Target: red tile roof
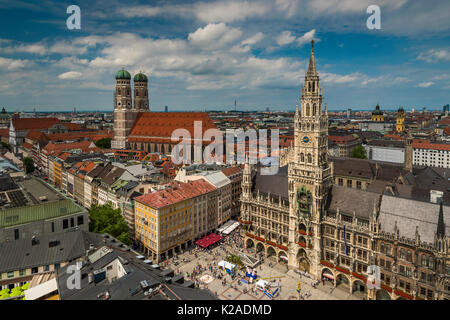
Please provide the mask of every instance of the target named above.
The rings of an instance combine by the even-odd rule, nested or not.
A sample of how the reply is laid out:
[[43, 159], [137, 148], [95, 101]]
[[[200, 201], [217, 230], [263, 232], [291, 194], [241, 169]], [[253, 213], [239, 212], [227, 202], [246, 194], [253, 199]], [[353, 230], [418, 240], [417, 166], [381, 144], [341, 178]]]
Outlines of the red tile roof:
[[233, 176], [231, 175], [237, 174], [241, 172], [241, 169], [238, 167], [231, 167], [223, 169], [222, 168], [222, 173], [228, 177]]
[[194, 121], [202, 121], [202, 138], [205, 131], [212, 128], [217, 129], [217, 127], [205, 112], [141, 112], [138, 116], [129, 136], [129, 141], [142, 141], [142, 138], [152, 139], [159, 138], [167, 138], [160, 141], [148, 141], [158, 143], [169, 142], [172, 135], [173, 131], [180, 128], [188, 130], [192, 138], [194, 138]]
[[9, 131], [11, 130], [7, 129], [0, 129], [0, 137], [9, 137]]
[[191, 181], [187, 183], [180, 182], [174, 181], [167, 185], [170, 187], [168, 189], [160, 190], [144, 195], [135, 198], [135, 200], [151, 207], [157, 209], [170, 205], [205, 194], [214, 191], [216, 188], [212, 185], [204, 180], [200, 179], [199, 180]]
[[15, 129], [19, 131], [24, 130], [29, 130], [33, 129], [42, 130], [49, 128], [60, 121], [56, 118], [12, 118], [12, 123]]
[[350, 135], [336, 136], [328, 136], [328, 139], [333, 141], [338, 144], [345, 143], [349, 143], [347, 142], [358, 140], [353, 135], [349, 134]]
[[65, 151], [77, 149], [81, 149], [82, 152], [94, 151], [96, 152], [101, 151], [101, 149], [96, 147], [91, 147], [92, 142], [87, 140], [85, 140], [80, 142], [64, 143], [55, 143], [51, 142], [46, 145], [42, 152], [48, 155], [49, 154], [54, 154], [59, 153], [63, 151]]
[[438, 143], [431, 143], [430, 141], [422, 139], [414, 139], [412, 144], [413, 148], [422, 149], [442, 150], [446, 151], [450, 151], [450, 144]]

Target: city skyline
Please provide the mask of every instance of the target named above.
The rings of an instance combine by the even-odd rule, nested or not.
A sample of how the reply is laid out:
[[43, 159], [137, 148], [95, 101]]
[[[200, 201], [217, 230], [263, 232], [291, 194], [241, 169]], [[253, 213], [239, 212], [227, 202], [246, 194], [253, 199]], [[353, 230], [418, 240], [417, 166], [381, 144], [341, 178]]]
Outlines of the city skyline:
[[[78, 1], [81, 12], [81, 30], [67, 30], [66, 5], [44, 0], [38, 3], [0, 1], [0, 8], [7, 13], [1, 23], [0, 44], [0, 65], [5, 76], [0, 79], [0, 94], [3, 98], [2, 105], [9, 111], [55, 111], [88, 110], [113, 111], [114, 73], [124, 66], [132, 74], [142, 71], [149, 76], [150, 109], [160, 112], [167, 104], [170, 110], [232, 110], [237, 99], [239, 110], [294, 110], [307, 64], [310, 40], [314, 39], [320, 57], [317, 61], [329, 110], [372, 110], [378, 102], [384, 111], [399, 108], [437, 110], [448, 102], [450, 54], [448, 38], [450, 27], [446, 14], [449, 4], [443, 1], [434, 1], [433, 5], [407, 0], [392, 3], [388, 1], [347, 1], [338, 7], [324, 1], [267, 0], [263, 1], [166, 2], [154, 1], [149, 4], [131, 0], [126, 7], [117, 1], [91, 3]], [[366, 28], [367, 7], [373, 3], [381, 8], [381, 30], [370, 30]], [[25, 21], [17, 16], [30, 18]]]

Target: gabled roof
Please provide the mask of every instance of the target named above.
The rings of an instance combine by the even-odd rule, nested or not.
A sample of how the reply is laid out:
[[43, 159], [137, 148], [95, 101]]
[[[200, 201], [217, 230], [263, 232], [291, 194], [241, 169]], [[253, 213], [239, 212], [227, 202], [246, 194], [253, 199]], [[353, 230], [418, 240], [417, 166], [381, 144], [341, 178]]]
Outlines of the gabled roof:
[[217, 189], [209, 183], [205, 181], [200, 179], [201, 180], [190, 181], [186, 183], [174, 181], [169, 184], [166, 189], [157, 191], [135, 198], [136, 201], [157, 209], [170, 205], [208, 193]]
[[[381, 230], [386, 232], [393, 233], [395, 224], [399, 230], [400, 237], [403, 236], [410, 239], [414, 239], [417, 225], [421, 241], [429, 243], [434, 243], [434, 238], [438, 228], [439, 213], [440, 205], [434, 203], [418, 201], [411, 199], [406, 199], [387, 195], [383, 195], [380, 210], [379, 221], [381, 225]], [[450, 206], [443, 206], [443, 217], [445, 225], [446, 235], [450, 232]]]
[[374, 209], [378, 207], [381, 197], [380, 193], [374, 193], [357, 189], [338, 186], [333, 185], [327, 203], [328, 204], [327, 211], [336, 212], [339, 208], [339, 212], [351, 216], [354, 214], [358, 217], [368, 220]]
[[[73, 231], [61, 233], [39, 236], [36, 244], [32, 245], [31, 239], [20, 239], [4, 243], [0, 243], [0, 273], [47, 265], [64, 262], [79, 258], [85, 255], [87, 249], [89, 249], [90, 244], [98, 244], [94, 237], [90, 236], [90, 233], [83, 231]], [[49, 242], [59, 241], [57, 246], [49, 247]]]
[[129, 135], [129, 138], [151, 137], [156, 138], [161, 137], [170, 139], [174, 130], [181, 128], [188, 130], [192, 138], [194, 138], [194, 121], [202, 121], [202, 138], [205, 131], [212, 128], [217, 129], [217, 128], [213, 122], [209, 117], [207, 113], [203, 112], [141, 112], [138, 116], [132, 129]]
[[24, 130], [29, 130], [33, 129], [42, 130], [49, 128], [60, 121], [56, 118], [12, 118], [12, 123], [15, 129], [19, 131]]

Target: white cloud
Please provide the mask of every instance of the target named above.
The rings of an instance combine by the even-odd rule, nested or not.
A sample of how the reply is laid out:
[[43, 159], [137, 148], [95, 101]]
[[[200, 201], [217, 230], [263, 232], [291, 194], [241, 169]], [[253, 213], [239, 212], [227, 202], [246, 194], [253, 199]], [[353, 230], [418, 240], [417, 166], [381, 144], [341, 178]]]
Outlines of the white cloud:
[[253, 45], [261, 41], [264, 37], [264, 36], [262, 32], [259, 32], [254, 35], [246, 39], [241, 42], [242, 45]]
[[315, 29], [313, 29], [307, 32], [296, 40], [298, 44], [300, 46], [306, 43], [312, 42], [310, 41], [314, 39], [317, 40], [315, 37], [315, 33], [316, 33]]
[[430, 82], [423, 82], [418, 84], [417, 87], [426, 88], [430, 87], [430, 86], [434, 85], [434, 82], [428, 81]]
[[425, 61], [429, 63], [434, 63], [440, 61], [450, 61], [450, 51], [443, 49], [437, 50], [439, 49], [431, 49], [424, 53], [420, 53], [417, 59]]
[[59, 75], [58, 78], [61, 79], [65, 80], [67, 79], [71, 80], [72, 79], [79, 79], [82, 75], [82, 73], [80, 72], [74, 71], [70, 71]]
[[188, 39], [192, 44], [200, 46], [206, 48], [220, 48], [233, 42], [238, 39], [242, 36], [242, 32], [237, 28], [231, 28], [227, 27], [225, 23], [220, 23], [218, 24], [209, 24], [203, 28], [198, 28], [195, 32], [188, 34]]
[[211, 3], [200, 3], [195, 5], [195, 16], [201, 21], [209, 23], [214, 22], [225, 22], [242, 21], [249, 17], [262, 17], [270, 11], [271, 7], [266, 2], [260, 1], [253, 2], [249, 1], [219, 1]]
[[290, 31], [283, 31], [276, 39], [276, 43], [281, 46], [292, 43], [293, 42], [296, 40], [296, 37], [292, 35]]
[[27, 60], [13, 59], [8, 58], [0, 57], [0, 68], [5, 68], [8, 70], [12, 70], [25, 67], [26, 63], [27, 65]]

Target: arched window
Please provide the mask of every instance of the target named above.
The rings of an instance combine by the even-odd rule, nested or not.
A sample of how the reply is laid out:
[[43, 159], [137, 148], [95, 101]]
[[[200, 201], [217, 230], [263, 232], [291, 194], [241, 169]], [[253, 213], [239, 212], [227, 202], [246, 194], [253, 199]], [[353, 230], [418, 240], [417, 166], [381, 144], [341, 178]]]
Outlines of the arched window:
[[121, 89], [120, 88], [116, 89], [119, 91], [117, 92], [119, 96], [120, 94], [121, 96]]
[[304, 162], [305, 160], [305, 158], [303, 153], [301, 153], [300, 156], [301, 162]]
[[312, 92], [315, 92], [315, 82], [313, 82], [312, 85]]
[[422, 254], [421, 261], [422, 266], [426, 267], [427, 265], [427, 258], [424, 254], [423, 256]]
[[317, 105], [315, 104], [313, 104], [313, 115], [317, 115]]
[[311, 92], [311, 82], [308, 82], [308, 91]]
[[428, 263], [428, 267], [432, 269], [434, 268], [434, 261], [432, 257], [429, 257]]
[[401, 259], [405, 259], [405, 251], [402, 247], [400, 250], [400, 257]]
[[406, 254], [406, 260], [410, 262], [412, 262], [412, 252], [408, 250]]
[[310, 106], [308, 102], [306, 105], [306, 116], [310, 116]]
[[312, 158], [311, 154], [308, 154], [308, 163], [312, 163]]

